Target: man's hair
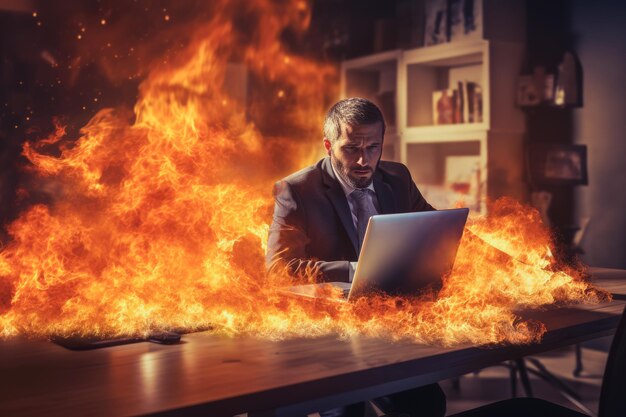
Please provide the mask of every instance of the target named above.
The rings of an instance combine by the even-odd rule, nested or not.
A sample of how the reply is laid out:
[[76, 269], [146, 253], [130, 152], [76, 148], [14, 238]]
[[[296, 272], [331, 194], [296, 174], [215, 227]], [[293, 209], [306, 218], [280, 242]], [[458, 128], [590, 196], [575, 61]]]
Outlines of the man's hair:
[[341, 135], [341, 124], [352, 126], [356, 125], [373, 124], [377, 122], [382, 122], [382, 133], [384, 138], [386, 126], [382, 113], [378, 107], [368, 99], [355, 97], [342, 100], [334, 104], [329, 110], [326, 115], [324, 123], [324, 136], [333, 144]]

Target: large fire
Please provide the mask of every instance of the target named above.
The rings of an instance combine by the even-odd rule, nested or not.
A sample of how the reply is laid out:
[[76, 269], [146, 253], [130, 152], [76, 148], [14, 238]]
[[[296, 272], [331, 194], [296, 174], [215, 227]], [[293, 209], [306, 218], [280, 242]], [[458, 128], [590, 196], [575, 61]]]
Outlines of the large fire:
[[[517, 317], [514, 310], [567, 302], [596, 302], [606, 295], [585, 283], [579, 271], [557, 265], [550, 252], [550, 237], [534, 211], [511, 201], [498, 201], [488, 218], [475, 218], [468, 226], [454, 266], [437, 300], [376, 297], [352, 303], [310, 301], [284, 296], [279, 289], [291, 283], [289, 276], [265, 276], [263, 259], [272, 206], [271, 183], [294, 169], [314, 162], [321, 144], [319, 136], [323, 114], [337, 76], [332, 67], [289, 53], [281, 42], [281, 31], [288, 26], [304, 31], [311, 12], [304, 1], [273, 3], [260, 0], [233, 7], [227, 1], [216, 2], [214, 19], [198, 28], [188, 47], [174, 58], [153, 68], [142, 83], [133, 115], [121, 110], [103, 109], [82, 129], [80, 138], [67, 138], [62, 126], [45, 139], [25, 144], [23, 152], [47, 189], [56, 190], [53, 203], [34, 205], [7, 227], [12, 240], [0, 251], [0, 332], [1, 336], [98, 335], [102, 336], [143, 335], [159, 330], [211, 328], [213, 332], [231, 335], [252, 334], [268, 338], [355, 334], [448, 345], [462, 343], [528, 343], [540, 338], [544, 330], [541, 324], [524, 322]], [[241, 63], [264, 86], [269, 107], [258, 97], [247, 109], [222, 90], [229, 61]], [[262, 119], [289, 121], [286, 131], [304, 136], [289, 139], [274, 134], [266, 135], [246, 114]], [[232, 23], [240, 8], [257, 17], [258, 33], [244, 38]], [[282, 109], [279, 116], [267, 112], [266, 107]]]

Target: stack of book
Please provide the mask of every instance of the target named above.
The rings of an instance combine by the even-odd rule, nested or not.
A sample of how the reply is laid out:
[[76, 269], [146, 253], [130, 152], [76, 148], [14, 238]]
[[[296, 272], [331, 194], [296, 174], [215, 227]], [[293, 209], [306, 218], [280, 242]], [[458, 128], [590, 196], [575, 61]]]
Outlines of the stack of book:
[[464, 123], [481, 123], [483, 120], [482, 97], [482, 89], [477, 83], [468, 81], [463, 82], [459, 81], [457, 89], [450, 89], [438, 90], [433, 92], [433, 124], [438, 125]]

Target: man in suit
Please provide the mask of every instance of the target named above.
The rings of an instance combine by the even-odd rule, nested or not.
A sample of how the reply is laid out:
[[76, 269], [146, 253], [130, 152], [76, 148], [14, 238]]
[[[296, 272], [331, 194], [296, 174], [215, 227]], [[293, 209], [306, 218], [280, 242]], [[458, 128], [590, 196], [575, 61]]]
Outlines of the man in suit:
[[[297, 276], [313, 276], [320, 281], [336, 281], [351, 282], [369, 217], [375, 214], [382, 214], [434, 210], [421, 195], [405, 166], [397, 162], [380, 161], [385, 129], [385, 121], [379, 108], [369, 100], [358, 98], [349, 98], [333, 105], [325, 116], [323, 144], [329, 156], [312, 166], [295, 173], [276, 183], [274, 191], [275, 201], [273, 221], [269, 233], [266, 262], [269, 271], [287, 272]], [[405, 414], [409, 416], [443, 416], [445, 412], [445, 396], [437, 383], [375, 399], [374, 403], [386, 413]], [[339, 410], [333, 410], [323, 415], [357, 416], [363, 414], [364, 406], [362, 402]]]

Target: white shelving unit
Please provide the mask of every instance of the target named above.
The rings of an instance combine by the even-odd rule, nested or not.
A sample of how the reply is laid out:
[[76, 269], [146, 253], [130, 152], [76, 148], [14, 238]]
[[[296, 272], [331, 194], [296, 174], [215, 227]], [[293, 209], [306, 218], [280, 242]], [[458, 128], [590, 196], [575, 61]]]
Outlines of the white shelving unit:
[[341, 97], [365, 97], [375, 102], [381, 109], [387, 123], [383, 153], [383, 159], [396, 160], [400, 159], [398, 127], [398, 110], [402, 106], [398, 100], [398, 79], [402, 54], [402, 50], [394, 50], [342, 62], [341, 71]]
[[[381, 106], [390, 127], [385, 139], [386, 143], [383, 158], [401, 161], [408, 166], [416, 182], [428, 200], [438, 207], [449, 206], [460, 200], [476, 211], [486, 213], [485, 200], [507, 195], [523, 200], [527, 197], [523, 180], [523, 148], [524, 120], [522, 112], [514, 106], [516, 82], [522, 64], [524, 43], [481, 40], [468, 40], [415, 49], [382, 53], [343, 62], [341, 72], [341, 93], [343, 97], [362, 96], [371, 99]], [[433, 121], [433, 91], [456, 88], [458, 81], [473, 81], [482, 88], [482, 122], [436, 125]], [[466, 169], [463, 182], [454, 183], [454, 171]], [[389, 110], [389, 102], [393, 103], [396, 109]], [[381, 101], [381, 93], [387, 93], [386, 98]]]
[[[489, 92], [489, 64], [488, 42], [484, 41], [475, 41], [454, 44], [450, 43], [431, 47], [408, 50], [403, 53], [399, 82], [406, 87], [398, 90], [403, 111], [401, 124], [405, 127], [405, 133], [417, 138], [424, 134], [439, 133], [440, 129], [459, 130], [459, 125], [453, 125], [437, 126], [433, 125], [433, 118], [432, 93], [437, 90], [457, 88], [457, 81], [473, 81], [482, 87], [484, 96], [488, 96]], [[489, 124], [489, 100], [483, 100], [483, 122], [469, 125], [462, 125], [463, 129], [472, 128], [478, 130], [484, 130]]]

